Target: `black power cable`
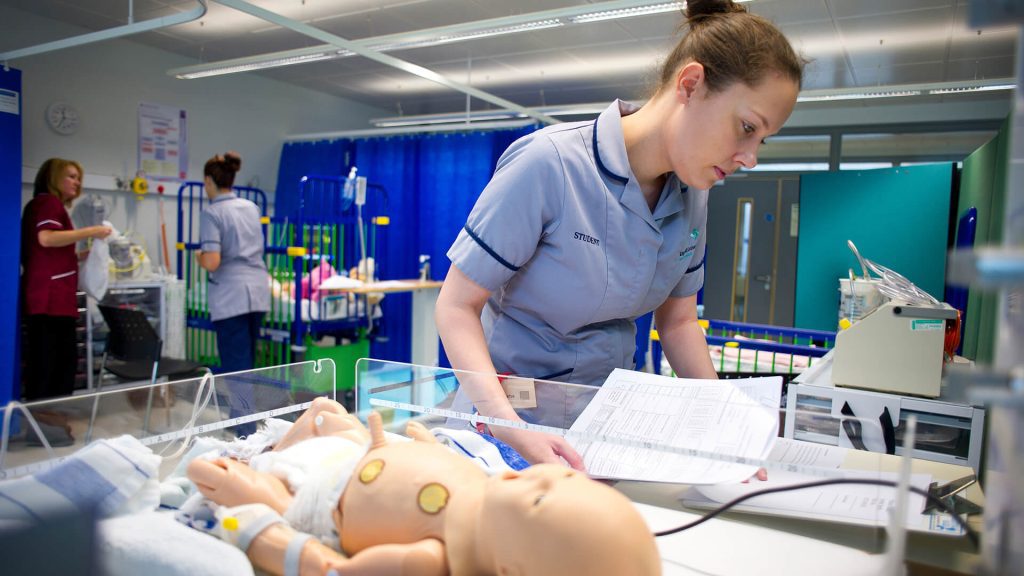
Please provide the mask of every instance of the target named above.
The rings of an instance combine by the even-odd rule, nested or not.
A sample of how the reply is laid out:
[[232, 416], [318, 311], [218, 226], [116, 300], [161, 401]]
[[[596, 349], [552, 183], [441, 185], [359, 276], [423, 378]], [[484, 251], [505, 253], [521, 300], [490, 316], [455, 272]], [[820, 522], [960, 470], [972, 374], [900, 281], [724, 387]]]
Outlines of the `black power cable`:
[[[653, 533], [655, 537], [661, 537], [684, 531], [699, 525], [723, 513], [737, 505], [745, 501], [758, 496], [789, 491], [830, 485], [847, 484], [873, 485], [891, 487], [899, 487], [896, 482], [884, 480], [862, 479], [831, 479], [763, 489], [740, 496], [726, 503], [694, 521], [678, 527]], [[964, 531], [974, 546], [979, 546], [978, 535], [967, 525], [966, 521], [957, 514], [942, 500], [921, 489], [912, 486], [908, 488], [916, 494], [923, 496], [937, 507], [951, 516]]]

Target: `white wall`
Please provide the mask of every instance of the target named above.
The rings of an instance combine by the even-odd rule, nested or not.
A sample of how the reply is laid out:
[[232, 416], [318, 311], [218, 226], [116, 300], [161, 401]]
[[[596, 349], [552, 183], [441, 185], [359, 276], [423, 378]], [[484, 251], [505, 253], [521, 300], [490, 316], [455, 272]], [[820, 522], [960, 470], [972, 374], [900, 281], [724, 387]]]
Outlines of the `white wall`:
[[[130, 178], [136, 172], [139, 102], [152, 102], [183, 109], [187, 112], [189, 179], [202, 180], [202, 166], [212, 155], [234, 149], [244, 160], [236, 185], [254, 184], [273, 196], [283, 137], [290, 134], [366, 128], [370, 117], [385, 116], [390, 112], [250, 74], [240, 74], [196, 80], [179, 80], [166, 75], [166, 70], [199, 62], [133, 42], [127, 37], [14, 60], [8, 64], [23, 71], [23, 181], [30, 181], [43, 161], [53, 156], [74, 159], [84, 164], [86, 193], [99, 193], [111, 208], [114, 226], [143, 233], [155, 264], [158, 260], [159, 219], [155, 193], [137, 200], [128, 192], [113, 191], [115, 177]], [[86, 31], [0, 5], [0, 52], [80, 34]], [[76, 106], [82, 118], [80, 130], [69, 136], [58, 135], [47, 127], [43, 116], [47, 106], [58, 99]], [[172, 252], [177, 217], [173, 200], [178, 186], [165, 184], [168, 239]], [[31, 197], [30, 185], [23, 186], [23, 204]], [[155, 192], [157, 182], [151, 182], [151, 190]]]

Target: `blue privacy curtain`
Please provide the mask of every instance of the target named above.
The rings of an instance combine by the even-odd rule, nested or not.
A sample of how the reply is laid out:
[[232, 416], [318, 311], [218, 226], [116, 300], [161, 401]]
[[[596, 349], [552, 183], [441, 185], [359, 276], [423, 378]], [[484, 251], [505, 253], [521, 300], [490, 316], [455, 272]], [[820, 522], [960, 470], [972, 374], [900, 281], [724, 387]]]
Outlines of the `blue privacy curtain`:
[[[378, 277], [385, 279], [417, 278], [419, 254], [429, 255], [431, 260], [431, 278], [442, 281], [450, 265], [445, 254], [464, 224], [473, 205], [492, 175], [497, 160], [511, 142], [535, 130], [536, 125], [511, 130], [348, 139], [285, 144], [282, 151], [274, 213], [282, 217], [295, 207], [296, 184], [303, 174], [329, 174], [346, 175], [350, 166], [356, 165], [360, 175], [368, 178], [367, 203], [376, 202], [390, 218], [390, 224], [377, 230], [382, 237], [378, 245]], [[377, 336], [371, 342], [370, 356], [379, 359], [408, 362], [411, 356], [411, 294], [388, 294], [382, 303], [383, 317]], [[442, 351], [441, 365], [448, 365]]]

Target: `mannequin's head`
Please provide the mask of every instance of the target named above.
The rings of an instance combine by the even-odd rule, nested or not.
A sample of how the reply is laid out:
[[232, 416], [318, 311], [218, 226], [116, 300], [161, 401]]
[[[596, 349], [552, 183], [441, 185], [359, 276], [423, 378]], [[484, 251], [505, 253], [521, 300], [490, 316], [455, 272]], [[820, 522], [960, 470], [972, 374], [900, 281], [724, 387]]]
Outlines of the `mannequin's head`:
[[551, 464], [534, 465], [520, 472], [509, 472], [490, 478], [483, 498], [481, 530], [478, 536], [481, 548], [489, 552], [494, 562], [494, 572], [500, 575], [552, 575], [561, 574], [656, 575], [661, 573], [661, 561], [652, 533], [632, 503], [622, 494], [571, 469]]

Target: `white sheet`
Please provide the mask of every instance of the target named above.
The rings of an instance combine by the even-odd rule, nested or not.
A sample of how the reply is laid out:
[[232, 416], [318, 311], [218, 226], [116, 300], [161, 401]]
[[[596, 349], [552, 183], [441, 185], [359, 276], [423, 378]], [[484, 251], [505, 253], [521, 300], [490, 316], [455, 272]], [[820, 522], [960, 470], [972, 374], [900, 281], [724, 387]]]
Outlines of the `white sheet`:
[[146, 511], [141, 513], [104, 520], [98, 524], [98, 548], [101, 573], [110, 576], [224, 576], [229, 575], [250, 576], [254, 573], [250, 562], [242, 551], [213, 537], [178, 523], [169, 512]]

